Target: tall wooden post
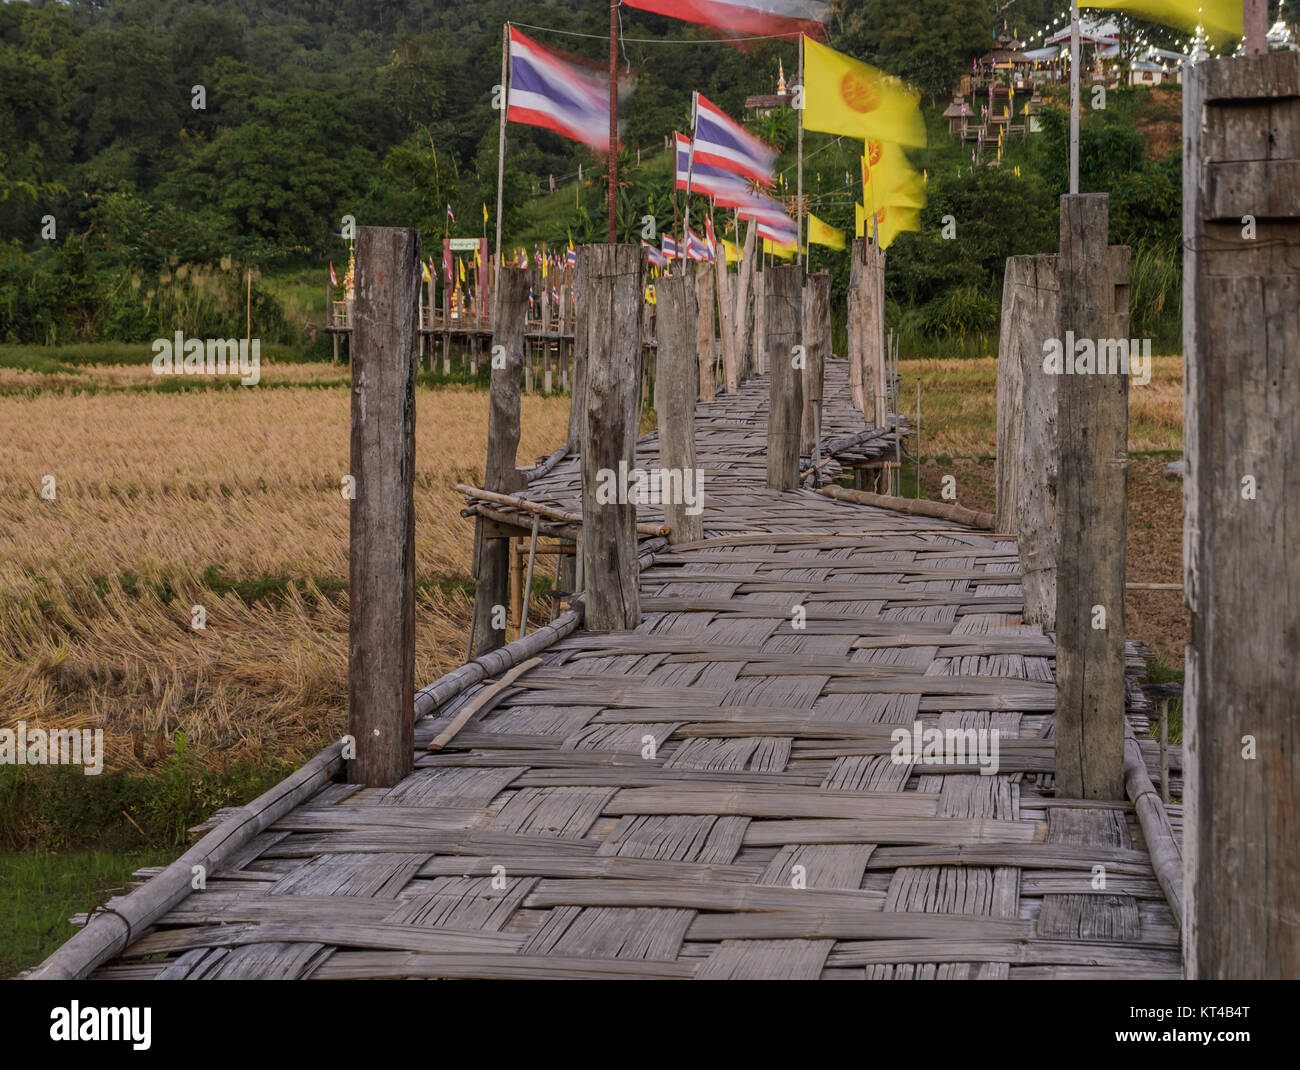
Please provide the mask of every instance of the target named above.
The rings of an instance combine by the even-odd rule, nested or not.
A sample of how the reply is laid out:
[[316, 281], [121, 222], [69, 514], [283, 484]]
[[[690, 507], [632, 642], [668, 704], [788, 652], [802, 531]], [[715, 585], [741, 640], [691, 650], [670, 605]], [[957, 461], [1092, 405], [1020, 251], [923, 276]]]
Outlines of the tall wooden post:
[[634, 467], [638, 417], [638, 373], [641, 348], [645, 259], [640, 245], [588, 245], [580, 253], [579, 273], [583, 280], [587, 309], [587, 376], [581, 451], [583, 536], [581, 549], [586, 602], [585, 623], [591, 630], [628, 630], [640, 623], [635, 501], [608, 500], [627, 497], [623, 494], [609, 495], [609, 487], [622, 490], [623, 474]]
[[823, 395], [824, 365], [831, 352], [831, 325], [830, 318], [831, 274], [824, 270], [807, 276], [804, 292], [803, 344], [805, 349], [805, 364], [803, 372], [803, 399], [800, 440], [800, 452], [817, 462], [817, 439]]
[[[1060, 463], [1057, 518], [1060, 530], [1057, 570], [1056, 638], [1057, 642], [1056, 789], [1064, 798], [1123, 799], [1125, 590], [1125, 552], [1127, 513], [1128, 370], [1083, 369], [1066, 363], [1057, 390]], [[1103, 362], [1102, 341], [1118, 337], [1108, 241], [1108, 194], [1064, 195], [1061, 200], [1059, 271], [1059, 339], [1066, 362], [1082, 344], [1093, 344], [1096, 362]]]
[[[697, 305], [697, 333], [696, 344], [698, 367], [698, 398], [703, 401], [713, 401], [715, 396], [714, 378], [716, 342], [714, 336], [715, 293], [714, 264], [702, 260], [695, 267], [695, 293]], [[720, 250], [721, 257], [726, 255]]]
[[[665, 484], [682, 488], [682, 495], [670, 494], [663, 507], [671, 543], [697, 541], [703, 538], [702, 494], [696, 462], [694, 416], [698, 371], [695, 278], [685, 273], [660, 278], [657, 288], [658, 363], [655, 380], [655, 405], [659, 428], [660, 463]], [[695, 504], [688, 504], [685, 499], [688, 486]]]
[[787, 491], [799, 487], [799, 443], [803, 404], [801, 370], [795, 367], [795, 346], [799, 344], [798, 325], [802, 297], [799, 285], [799, 269], [793, 265], [768, 269], [766, 310], [769, 383], [767, 462], [767, 487]]
[[[1024, 598], [1023, 622], [1049, 629], [1055, 628], [1059, 531], [1057, 502], [1060, 460], [1057, 421], [1059, 375], [1049, 374], [1044, 365], [1044, 342], [1058, 337], [1060, 319], [1057, 258], [1055, 254], [1008, 258], [1007, 273], [1015, 288], [1007, 337], [1008, 363], [1019, 367], [1020, 432], [1018, 436], [1010, 413], [1004, 422], [999, 394], [999, 429], [1006, 434], [998, 440], [999, 491], [1006, 485], [1006, 510], [999, 499], [997, 522], [1000, 530], [1017, 532]], [[1002, 375], [1002, 354], [998, 374]]]
[[1195, 979], [1300, 977], [1300, 729], [1296, 693], [1296, 652], [1300, 644], [1300, 568], [1294, 551], [1300, 537], [1300, 280], [1300, 183], [1300, 53], [1279, 52], [1199, 62], [1184, 74], [1184, 340], [1185, 368], [1184, 586], [1192, 620], [1186, 667], [1185, 730], [1186, 783], [1184, 956], [1187, 974]]
[[719, 249], [716, 274], [719, 324], [719, 342], [721, 355], [723, 388], [728, 393], [735, 393], [739, 384], [739, 369], [736, 350], [737, 344], [735, 324], [734, 293], [736, 281], [727, 271], [727, 254], [724, 247]]
[[355, 739], [356, 757], [348, 763], [348, 781], [374, 787], [393, 786], [412, 770], [415, 645], [414, 612], [414, 559], [415, 381], [418, 368], [417, 346], [421, 256], [419, 233], [412, 229], [361, 227], [358, 235], [356, 296], [352, 321], [352, 375], [350, 469], [355, 494], [350, 506], [348, 732]]
[[[759, 257], [757, 250], [757, 223], [752, 220], [747, 225], [741, 263], [736, 282], [734, 327], [736, 335], [735, 361], [737, 374], [737, 384], [753, 375], [754, 324], [752, 302], [754, 277]], [[729, 384], [728, 389], [730, 393], [733, 389]]]
[[853, 406], [865, 415], [866, 405], [864, 394], [862, 353], [863, 335], [862, 329], [863, 315], [862, 302], [863, 298], [862, 281], [865, 258], [865, 238], [854, 238], [851, 243], [850, 270], [847, 298], [847, 345], [846, 354], [849, 364], [849, 381], [850, 395]]
[[588, 313], [588, 291], [586, 275], [577, 270], [573, 281], [574, 304], [574, 327], [573, 360], [570, 396], [570, 411], [566, 444], [570, 453], [578, 453], [582, 443], [582, 429], [586, 408], [587, 361], [588, 345], [587, 325]]
[[[527, 271], [515, 267], [501, 270], [495, 289], [495, 307], [492, 314], [493, 325], [488, 447], [483, 488], [500, 493], [514, 493], [526, 484], [515, 465], [520, 434], [520, 376], [523, 361], [528, 289]], [[473, 658], [502, 646], [506, 642], [505, 612], [509, 592], [510, 535], [482, 517], [476, 519], [474, 632]]]
[[767, 273], [763, 271], [756, 271], [752, 280], [753, 289], [754, 325], [753, 333], [754, 341], [752, 348], [753, 360], [752, 374], [763, 375], [767, 370], [767, 348], [765, 342], [767, 336], [765, 286], [767, 279]]

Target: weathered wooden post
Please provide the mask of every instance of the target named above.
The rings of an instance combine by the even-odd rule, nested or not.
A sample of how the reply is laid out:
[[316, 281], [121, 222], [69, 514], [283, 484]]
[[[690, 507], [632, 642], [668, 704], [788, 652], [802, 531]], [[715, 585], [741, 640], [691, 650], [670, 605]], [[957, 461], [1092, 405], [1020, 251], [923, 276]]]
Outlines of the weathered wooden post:
[[1059, 327], [1057, 260], [1056, 254], [1007, 258], [998, 364], [997, 513], [995, 522], [998, 530], [1017, 533], [1024, 598], [1023, 622], [1050, 629], [1055, 628], [1059, 452], [1057, 429], [1057, 388], [1060, 377], [1045, 370], [1044, 343], [1057, 338]]
[[[1125, 552], [1127, 512], [1128, 366], [1107, 367], [1107, 349], [1113, 356], [1117, 333], [1114, 287], [1107, 236], [1108, 194], [1086, 194], [1061, 197], [1058, 352], [1062, 360], [1057, 392], [1060, 463], [1057, 519], [1059, 526], [1056, 621], [1057, 659], [1057, 698], [1055, 722], [1057, 793], [1068, 798], [1123, 799], [1125, 591]], [[1127, 331], [1127, 307], [1121, 324]]]
[[767, 273], [763, 271], [755, 271], [753, 278], [753, 297], [754, 319], [752, 355], [752, 375], [764, 375], [767, 370], [767, 347], [765, 341], [767, 337], [766, 322], [766, 308], [765, 287], [767, 280]]
[[736, 375], [735, 387], [728, 381], [728, 393], [732, 392], [739, 387], [739, 383], [752, 375], [753, 363], [752, 349], [754, 344], [752, 298], [753, 280], [758, 258], [756, 250], [757, 223], [751, 219], [747, 227], [741, 262], [736, 281], [733, 327], [735, 334], [735, 348], [734, 359]]
[[727, 271], [727, 255], [725, 247], [721, 247], [718, 252], [716, 277], [719, 326], [719, 341], [722, 369], [722, 383], [726, 393], [733, 393], [739, 388], [739, 370], [736, 351], [737, 345], [735, 325], [734, 294], [736, 281]]
[[847, 343], [846, 354], [849, 364], [849, 381], [850, 395], [853, 406], [865, 415], [866, 407], [864, 395], [862, 352], [863, 336], [862, 281], [865, 258], [865, 238], [854, 238], [851, 243], [850, 272], [847, 296]]
[[[691, 275], [683, 273], [660, 279], [657, 289], [658, 363], [655, 381], [655, 406], [658, 420], [661, 475], [661, 485], [665, 490], [663, 508], [672, 543], [697, 541], [703, 538], [702, 491], [698, 476], [694, 435], [694, 415], [698, 373], [695, 280]], [[688, 488], [694, 505], [686, 501]]]
[[1296, 654], [1300, 641], [1300, 570], [1294, 550], [1300, 538], [1300, 292], [1300, 53], [1276, 52], [1196, 63], [1184, 74], [1183, 119], [1184, 348], [1185, 370], [1184, 586], [1192, 620], [1186, 667], [1185, 728], [1186, 787], [1184, 961], [1192, 979], [1300, 977], [1300, 730], [1296, 694]]
[[582, 443], [582, 429], [586, 408], [587, 359], [588, 345], [587, 329], [588, 307], [588, 291], [586, 275], [576, 270], [573, 284], [574, 302], [574, 326], [573, 359], [570, 394], [570, 410], [566, 446], [570, 453], [577, 454]]
[[549, 395], [552, 391], [551, 336], [552, 327], [552, 314], [548, 280], [544, 278], [542, 282], [542, 342], [542, 389], [544, 394]]
[[793, 266], [769, 268], [767, 284], [767, 338], [768, 366], [770, 370], [767, 440], [767, 487], [781, 490], [796, 489], [799, 485], [799, 444], [803, 404], [802, 393], [802, 368], [795, 368], [795, 348], [799, 343], [798, 326], [802, 296], [799, 285], [799, 269]]
[[[714, 264], [702, 260], [695, 267], [695, 293], [697, 305], [697, 334], [696, 343], [698, 366], [698, 379], [699, 399], [703, 401], [713, 401], [715, 396], [715, 376], [714, 301]], [[719, 247], [719, 257], [725, 257], [725, 252]]]
[[354, 496], [350, 505], [348, 731], [355, 741], [356, 755], [348, 764], [348, 781], [372, 787], [393, 786], [412, 770], [415, 648], [414, 607], [414, 560], [415, 380], [418, 368], [417, 350], [421, 252], [418, 232], [412, 229], [361, 227], [358, 234], [356, 299], [352, 318], [352, 372], [350, 468]]
[[[875, 422], [877, 426], [883, 427], [891, 424], [888, 398], [889, 384], [886, 368], [885, 305], [885, 265], [887, 252], [872, 244], [870, 268], [870, 283], [872, 306], [874, 310], [871, 339], [871, 353], [873, 360], [872, 380], [874, 385], [874, 400]], [[888, 477], [888, 470], [882, 470], [881, 476]], [[876, 488], [887, 492], [888, 486]]]
[[831, 354], [831, 325], [830, 316], [831, 278], [829, 271], [823, 270], [808, 276], [805, 285], [803, 326], [803, 343], [805, 350], [805, 365], [803, 375], [803, 401], [800, 438], [801, 454], [810, 456], [815, 465], [818, 460], [818, 440], [823, 396], [824, 364]]
[[639, 404], [638, 387], [642, 329], [645, 259], [641, 246], [602, 244], [583, 247], [579, 265], [586, 300], [587, 370], [581, 453], [582, 497], [582, 566], [586, 599], [585, 624], [591, 630], [629, 630], [640, 623], [636, 542], [636, 504], [621, 493], [624, 474], [634, 468]]
[[[520, 378], [523, 360], [528, 290], [527, 272], [522, 269], [506, 268], [500, 272], [494, 292], [493, 326], [488, 446], [483, 489], [510, 495], [526, 484], [515, 465], [520, 434]], [[506, 609], [509, 594], [510, 532], [479, 516], [475, 528], [474, 572], [476, 583], [471, 657], [478, 657], [505, 644], [506, 638]]]

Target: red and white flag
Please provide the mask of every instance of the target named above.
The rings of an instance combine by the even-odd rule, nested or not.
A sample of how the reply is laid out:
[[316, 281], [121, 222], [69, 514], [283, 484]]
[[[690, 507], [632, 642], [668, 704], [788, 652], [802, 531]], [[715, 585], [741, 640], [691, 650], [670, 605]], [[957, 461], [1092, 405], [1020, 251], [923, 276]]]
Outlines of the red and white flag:
[[329, 272], [332, 285], [336, 287], [339, 285], [335, 271], [333, 267], [332, 260], [329, 263]]
[[625, 0], [628, 6], [719, 29], [731, 36], [752, 35], [791, 35], [805, 33], [820, 40], [825, 40], [824, 24], [828, 14], [828, 4], [814, 0]]

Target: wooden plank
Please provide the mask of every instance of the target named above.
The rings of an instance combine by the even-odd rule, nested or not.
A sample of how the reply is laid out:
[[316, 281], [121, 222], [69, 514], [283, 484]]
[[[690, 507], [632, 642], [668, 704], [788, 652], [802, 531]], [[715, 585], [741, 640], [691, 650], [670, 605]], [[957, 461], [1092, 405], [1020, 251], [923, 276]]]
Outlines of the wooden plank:
[[765, 846], [805, 843], [841, 844], [853, 843], [948, 845], [1028, 843], [1041, 843], [1045, 834], [1044, 823], [1033, 821], [966, 820], [934, 817], [881, 818], [753, 821], [748, 828], [743, 839], [747, 846]]
[[349, 587], [348, 732], [355, 742], [355, 756], [347, 765], [349, 782], [373, 786], [394, 785], [411, 770], [415, 656], [414, 525], [415, 401], [421, 252], [418, 232], [410, 229], [362, 227], [358, 239], [358, 269], [352, 340], [352, 376], [350, 470], [355, 490], [349, 513]]

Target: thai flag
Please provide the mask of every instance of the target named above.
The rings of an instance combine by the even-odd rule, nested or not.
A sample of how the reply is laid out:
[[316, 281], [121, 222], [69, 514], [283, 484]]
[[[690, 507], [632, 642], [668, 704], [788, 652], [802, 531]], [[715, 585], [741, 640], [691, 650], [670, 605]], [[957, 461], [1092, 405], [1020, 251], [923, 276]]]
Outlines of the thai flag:
[[780, 224], [758, 223], [758, 236], [783, 247], [794, 247], [798, 241], [799, 235], [795, 224], [787, 218], [788, 227]]
[[628, 6], [695, 23], [715, 27], [734, 35], [793, 35], [801, 32], [824, 40], [824, 25], [828, 12], [828, 5], [817, 0], [625, 0]]
[[331, 261], [329, 263], [329, 272], [332, 286], [338, 287], [338, 282], [336, 274]]
[[509, 56], [510, 80], [506, 120], [547, 128], [597, 149], [609, 149], [609, 81], [563, 59], [557, 54], [533, 41], [511, 26], [509, 30]]
[[692, 192], [715, 198], [722, 197], [737, 198], [745, 195], [749, 188], [745, 179], [731, 171], [711, 164], [703, 163], [697, 154], [692, 166], [690, 140], [683, 135], [675, 133], [676, 143], [676, 188], [685, 190], [689, 182]]
[[770, 197], [752, 191], [744, 199], [724, 206], [734, 208], [738, 217], [752, 219], [762, 225], [795, 227], [780, 202]]
[[530, 288], [529, 293], [529, 305], [530, 311], [535, 308], [534, 295], [532, 288]]
[[444, 247], [443, 260], [443, 268], [445, 280], [448, 284], [453, 281], [453, 275], [452, 258], [449, 246]]
[[716, 247], [716, 237], [712, 221], [711, 215], [707, 215], [705, 224], [706, 238], [708, 248], [710, 261], [714, 258]]
[[694, 96], [695, 134], [693, 146], [695, 166], [710, 165], [741, 175], [763, 184], [771, 184], [773, 180], [773, 168], [778, 155], [777, 150], [760, 141], [703, 96], [697, 92]]
[[446, 209], [447, 216], [454, 225], [455, 222], [455, 217], [451, 207], [448, 202]]
[[577, 262], [577, 253], [575, 248], [571, 247], [568, 248], [566, 257], [568, 265], [576, 268]]
[[535, 243], [534, 252], [534, 260], [535, 264], [538, 268], [542, 268], [543, 259], [537, 245]]
[[662, 253], [667, 260], [675, 259], [680, 256], [678, 244], [676, 240], [665, 233], [662, 237]]
[[712, 259], [709, 248], [703, 240], [689, 228], [686, 228], [686, 241], [685, 256], [689, 259], [699, 261]]
[[650, 263], [658, 267], [662, 268], [667, 266], [669, 258], [663, 253], [648, 242], [643, 240], [641, 244], [647, 251], [647, 256]]

